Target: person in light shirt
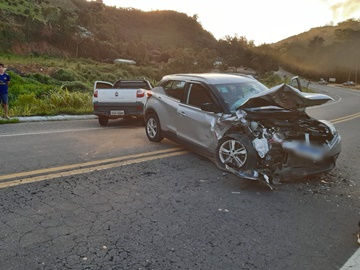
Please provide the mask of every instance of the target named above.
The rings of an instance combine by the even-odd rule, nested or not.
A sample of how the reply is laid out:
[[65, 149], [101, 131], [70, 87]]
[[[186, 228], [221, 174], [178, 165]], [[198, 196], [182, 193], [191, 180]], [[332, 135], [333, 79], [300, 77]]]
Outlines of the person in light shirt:
[[4, 104], [3, 105], [5, 117], [6, 119], [10, 119], [9, 115], [8, 114], [8, 86], [10, 82], [10, 75], [9, 75], [4, 71], [6, 70], [3, 64], [1, 62], [0, 65], [0, 103]]

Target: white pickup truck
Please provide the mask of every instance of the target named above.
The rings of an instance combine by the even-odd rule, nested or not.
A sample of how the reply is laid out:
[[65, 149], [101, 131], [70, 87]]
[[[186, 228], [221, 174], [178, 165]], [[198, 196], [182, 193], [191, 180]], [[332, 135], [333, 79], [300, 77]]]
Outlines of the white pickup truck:
[[143, 108], [147, 98], [147, 91], [151, 90], [152, 86], [150, 82], [146, 80], [118, 80], [113, 84], [109, 82], [101, 81], [95, 81], [94, 85], [93, 102], [93, 106], [94, 114], [97, 115], [100, 125], [107, 125], [109, 120], [110, 119], [127, 118], [131, 118], [135, 117], [139, 118], [143, 118]]

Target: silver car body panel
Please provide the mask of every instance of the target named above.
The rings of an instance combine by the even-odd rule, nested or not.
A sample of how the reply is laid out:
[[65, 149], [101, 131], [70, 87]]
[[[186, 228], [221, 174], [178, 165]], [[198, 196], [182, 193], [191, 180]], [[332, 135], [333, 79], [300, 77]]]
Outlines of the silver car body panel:
[[157, 113], [161, 123], [164, 123], [161, 128], [165, 131], [169, 131], [175, 133], [177, 132], [176, 125], [176, 121], [178, 117], [177, 109], [179, 105], [180, 101], [166, 95], [162, 87], [156, 87], [152, 89], [153, 93], [153, 97], [152, 102], [154, 103], [151, 105], [157, 108]]
[[177, 136], [182, 139], [193, 142], [203, 147], [214, 149], [216, 148], [216, 137], [215, 128], [220, 115], [209, 112], [204, 112], [199, 108], [185, 104], [180, 103], [178, 107], [177, 123], [180, 128], [177, 132]]

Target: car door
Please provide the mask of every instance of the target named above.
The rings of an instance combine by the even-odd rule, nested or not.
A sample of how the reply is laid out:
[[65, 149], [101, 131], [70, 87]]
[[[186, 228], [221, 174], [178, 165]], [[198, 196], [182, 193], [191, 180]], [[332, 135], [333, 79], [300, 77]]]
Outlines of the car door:
[[176, 124], [177, 134], [178, 138], [211, 151], [216, 148], [217, 140], [214, 130], [214, 126], [220, 115], [219, 113], [209, 112], [205, 111], [200, 108], [204, 103], [209, 103], [218, 104], [215, 98], [207, 87], [199, 83], [190, 83], [183, 102], [179, 103], [177, 120]]
[[161, 125], [162, 130], [164, 131], [173, 133], [174, 137], [176, 134], [176, 128], [177, 112], [180, 101], [183, 98], [185, 90], [185, 86], [186, 82], [181, 80], [170, 80], [165, 83], [161, 86], [161, 91], [157, 91], [157, 100], [156, 109]]

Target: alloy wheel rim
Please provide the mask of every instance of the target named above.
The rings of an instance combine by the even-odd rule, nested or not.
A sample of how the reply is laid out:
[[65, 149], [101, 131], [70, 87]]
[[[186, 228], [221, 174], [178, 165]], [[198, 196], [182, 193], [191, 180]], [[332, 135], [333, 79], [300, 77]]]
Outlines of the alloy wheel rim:
[[222, 163], [235, 165], [236, 167], [241, 168], [245, 163], [247, 159], [247, 152], [245, 146], [238, 141], [233, 139], [226, 141], [222, 143], [219, 149], [219, 157]]
[[156, 121], [152, 118], [151, 117], [148, 121], [147, 126], [148, 135], [152, 138], [154, 138], [156, 136], [157, 130], [157, 126]]

